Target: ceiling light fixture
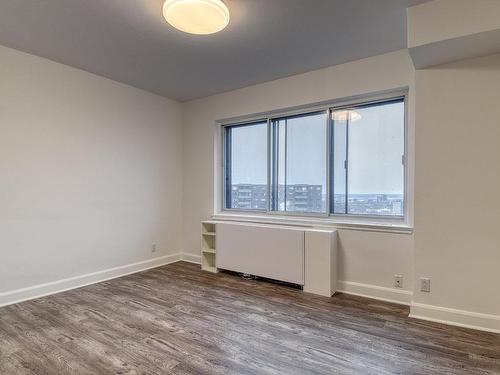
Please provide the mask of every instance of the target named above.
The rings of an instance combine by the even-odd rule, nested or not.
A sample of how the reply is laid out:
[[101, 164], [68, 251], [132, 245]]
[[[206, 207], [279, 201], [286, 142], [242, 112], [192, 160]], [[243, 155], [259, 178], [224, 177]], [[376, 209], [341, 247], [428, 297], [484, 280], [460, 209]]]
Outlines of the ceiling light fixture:
[[201, 35], [212, 34], [220, 31], [228, 25], [229, 21], [229, 10], [222, 0], [166, 0], [163, 5], [163, 13], [164, 17], [168, 23], [177, 29], [187, 33]]

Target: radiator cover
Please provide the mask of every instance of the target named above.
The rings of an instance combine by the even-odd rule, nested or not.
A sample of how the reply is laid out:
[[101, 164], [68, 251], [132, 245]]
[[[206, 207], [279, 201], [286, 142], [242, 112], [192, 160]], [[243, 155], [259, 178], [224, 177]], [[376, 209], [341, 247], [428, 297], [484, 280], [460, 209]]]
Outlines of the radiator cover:
[[216, 264], [217, 268], [241, 272], [297, 284], [304, 285], [304, 243], [305, 235], [304, 228], [298, 228], [268, 225], [231, 223], [217, 223], [217, 253]]

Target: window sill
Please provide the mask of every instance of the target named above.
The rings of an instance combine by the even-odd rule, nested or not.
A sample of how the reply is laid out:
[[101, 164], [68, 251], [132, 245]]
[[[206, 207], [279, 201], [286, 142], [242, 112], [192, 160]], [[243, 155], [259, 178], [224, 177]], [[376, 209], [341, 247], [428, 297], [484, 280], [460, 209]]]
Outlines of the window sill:
[[285, 216], [270, 215], [238, 212], [239, 213], [227, 212], [223, 212], [212, 215], [212, 219], [217, 220], [245, 222], [267, 224], [306, 226], [321, 228], [324, 227], [347, 230], [394, 233], [409, 234], [413, 234], [413, 228], [402, 223], [386, 222], [377, 221], [374, 219], [360, 221], [359, 218], [342, 220], [338, 218], [328, 217], [323, 218], [313, 217]]

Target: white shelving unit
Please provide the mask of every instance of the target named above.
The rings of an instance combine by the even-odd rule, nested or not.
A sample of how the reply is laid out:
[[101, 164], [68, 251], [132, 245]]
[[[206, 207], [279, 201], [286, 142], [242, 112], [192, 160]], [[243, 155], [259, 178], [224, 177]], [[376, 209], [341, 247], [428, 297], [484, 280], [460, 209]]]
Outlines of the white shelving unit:
[[202, 270], [215, 273], [218, 272], [216, 265], [216, 223], [213, 221], [204, 221], [200, 224], [202, 225], [201, 236], [201, 266]]

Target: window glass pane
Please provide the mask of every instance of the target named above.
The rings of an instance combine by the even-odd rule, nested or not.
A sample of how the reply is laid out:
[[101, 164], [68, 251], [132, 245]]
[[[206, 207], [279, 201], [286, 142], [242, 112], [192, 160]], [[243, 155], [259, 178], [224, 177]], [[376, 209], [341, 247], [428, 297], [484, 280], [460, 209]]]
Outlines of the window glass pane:
[[385, 215], [403, 215], [404, 183], [404, 166], [402, 162], [402, 157], [404, 153], [404, 102], [400, 101], [355, 108], [348, 124], [348, 214]]
[[275, 152], [274, 171], [278, 175], [273, 179], [278, 182], [278, 187], [274, 189], [277, 199], [274, 209], [280, 211], [303, 212], [326, 212], [326, 184], [327, 170], [326, 155], [327, 119], [327, 112], [310, 114], [285, 118], [273, 121], [275, 139], [274, 144]]
[[347, 120], [342, 116], [335, 116], [335, 111], [332, 116], [332, 122], [333, 126], [332, 133], [332, 149], [333, 154], [332, 171], [332, 184], [333, 200], [332, 211], [335, 213], [343, 214], [347, 213], [346, 200], [346, 184], [347, 180], [346, 170], [347, 146]]
[[226, 191], [225, 208], [266, 210], [268, 193], [267, 182], [267, 123], [264, 122], [247, 125], [229, 127], [225, 127], [226, 160]]

